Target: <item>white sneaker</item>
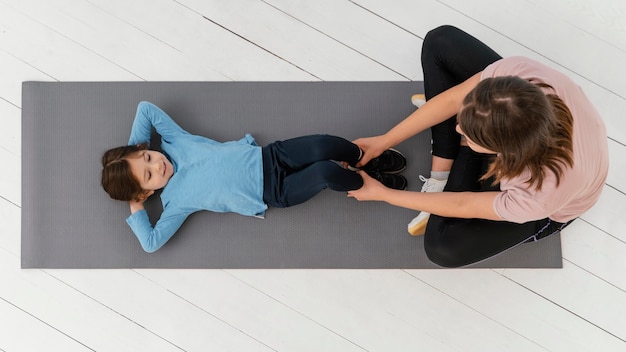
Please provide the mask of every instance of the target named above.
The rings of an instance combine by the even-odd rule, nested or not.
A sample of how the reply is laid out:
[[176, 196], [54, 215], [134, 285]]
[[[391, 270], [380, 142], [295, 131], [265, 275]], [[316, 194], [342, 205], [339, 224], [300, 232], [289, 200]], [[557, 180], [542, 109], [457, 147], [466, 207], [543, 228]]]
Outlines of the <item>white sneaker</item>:
[[[430, 213], [422, 211], [408, 224], [408, 232], [413, 236], [424, 235], [426, 227], [430, 214]], [[421, 192], [442, 192], [448, 180], [439, 180], [432, 178], [426, 178], [420, 174], [419, 179], [424, 183], [422, 187]]]
[[426, 99], [425, 94], [416, 94], [411, 97], [411, 101], [413, 105], [419, 108], [420, 107], [426, 103]]

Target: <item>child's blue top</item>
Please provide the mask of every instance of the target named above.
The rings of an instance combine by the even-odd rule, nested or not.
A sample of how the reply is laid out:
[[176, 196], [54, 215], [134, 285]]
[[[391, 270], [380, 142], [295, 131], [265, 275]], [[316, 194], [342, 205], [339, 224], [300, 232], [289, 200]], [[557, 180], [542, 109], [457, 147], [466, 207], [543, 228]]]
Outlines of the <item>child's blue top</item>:
[[174, 173], [163, 190], [161, 196], [163, 211], [155, 226], [152, 226], [145, 210], [136, 212], [126, 219], [145, 251], [154, 252], [169, 240], [191, 213], [201, 210], [207, 210], [217, 212], [233, 212], [249, 216], [263, 214], [267, 207], [263, 200], [263, 170], [261, 149], [249, 133], [241, 140], [222, 143], [200, 136], [193, 135], [180, 128], [163, 110], [148, 102], [139, 102], [128, 145], [139, 144], [150, 141], [151, 127], [155, 128], [162, 138], [161, 147], [174, 166]]

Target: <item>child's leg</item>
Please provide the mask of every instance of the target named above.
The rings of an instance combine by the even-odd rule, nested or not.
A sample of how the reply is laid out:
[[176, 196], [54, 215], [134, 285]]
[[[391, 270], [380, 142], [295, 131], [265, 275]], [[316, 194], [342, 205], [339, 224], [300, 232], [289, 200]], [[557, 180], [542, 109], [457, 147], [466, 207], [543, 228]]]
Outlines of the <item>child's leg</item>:
[[327, 135], [310, 135], [272, 143], [264, 148], [264, 170], [267, 170], [264, 198], [272, 207], [287, 207], [296, 205], [306, 201], [324, 189], [328, 188], [338, 191], [345, 191], [357, 189], [362, 187], [363, 181], [360, 175], [352, 171], [345, 169], [333, 161], [344, 161], [350, 163], [355, 163], [359, 160], [361, 152], [359, 147], [343, 138]]
[[283, 141], [278, 141], [271, 144], [277, 159], [281, 166], [286, 169], [288, 173], [300, 170], [318, 161], [331, 160], [351, 163], [355, 163], [359, 160], [361, 152], [359, 147], [351, 142], [340, 137], [328, 135], [310, 135], [295, 138]]
[[285, 177], [283, 181], [281, 193], [281, 203], [286, 207], [297, 205], [309, 200], [323, 190], [329, 188], [335, 191], [345, 192], [361, 188], [363, 184], [363, 179], [358, 173], [345, 169], [336, 163], [331, 161], [318, 161], [296, 172], [290, 174]]

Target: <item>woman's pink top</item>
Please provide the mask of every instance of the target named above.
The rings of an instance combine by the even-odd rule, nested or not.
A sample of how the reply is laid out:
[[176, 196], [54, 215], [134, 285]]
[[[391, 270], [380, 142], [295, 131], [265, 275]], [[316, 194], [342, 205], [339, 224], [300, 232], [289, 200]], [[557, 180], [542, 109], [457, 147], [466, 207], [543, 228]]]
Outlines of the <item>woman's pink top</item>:
[[566, 168], [557, 188], [554, 173], [547, 171], [541, 190], [536, 190], [526, 182], [529, 178], [529, 172], [524, 172], [518, 177], [503, 179], [500, 186], [502, 192], [495, 198], [493, 206], [496, 213], [506, 221], [521, 223], [548, 217], [555, 221], [564, 223], [579, 216], [594, 205], [601, 194], [608, 172], [608, 150], [606, 128], [599, 114], [580, 87], [565, 75], [536, 61], [523, 57], [510, 57], [498, 61], [490, 65], [483, 71], [481, 79], [502, 76], [517, 76], [531, 81], [545, 83], [553, 87], [558, 95], [571, 110], [574, 122], [573, 145], [574, 167]]

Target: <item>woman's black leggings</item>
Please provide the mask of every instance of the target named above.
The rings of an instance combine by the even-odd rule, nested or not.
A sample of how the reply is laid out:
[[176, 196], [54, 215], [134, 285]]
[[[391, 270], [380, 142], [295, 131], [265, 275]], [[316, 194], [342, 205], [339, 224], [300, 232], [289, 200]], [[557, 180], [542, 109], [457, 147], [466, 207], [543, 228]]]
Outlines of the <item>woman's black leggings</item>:
[[[524, 242], [540, 239], [556, 232], [568, 225], [553, 221], [547, 218], [522, 224], [491, 220], [446, 218], [431, 214], [427, 227], [424, 240], [426, 253], [430, 260], [439, 265], [446, 267], [458, 267], [468, 265], [488, 258]], [[424, 39], [421, 59], [424, 72], [424, 83], [426, 98], [428, 99], [466, 80], [502, 57], [476, 38], [452, 26], [443, 26], [430, 31]], [[488, 191], [499, 190], [499, 185], [493, 186], [491, 181], [478, 181], [486, 171], [491, 159], [491, 155], [474, 153], [469, 147], [460, 147], [460, 136], [456, 131], [456, 116], [431, 128], [433, 143], [433, 155], [448, 159], [454, 159], [454, 163], [444, 191]]]
[[[474, 37], [452, 26], [443, 26], [430, 31], [425, 37], [422, 49], [421, 58], [424, 76], [425, 95], [427, 100], [464, 81], [481, 71], [490, 64], [502, 58], [494, 51]], [[431, 128], [433, 143], [432, 149], [433, 155], [447, 159], [455, 159], [459, 150], [460, 136], [456, 131], [456, 116], [455, 116]]]

